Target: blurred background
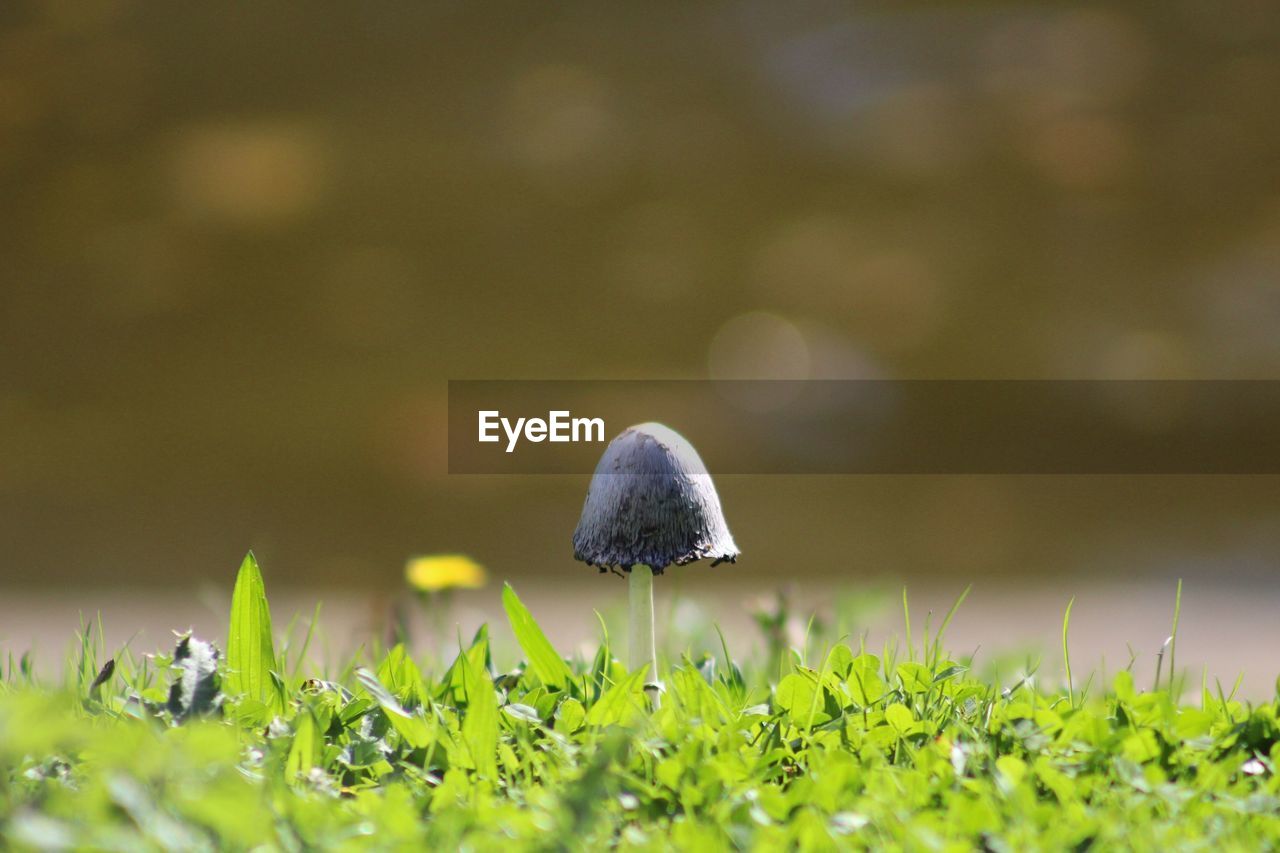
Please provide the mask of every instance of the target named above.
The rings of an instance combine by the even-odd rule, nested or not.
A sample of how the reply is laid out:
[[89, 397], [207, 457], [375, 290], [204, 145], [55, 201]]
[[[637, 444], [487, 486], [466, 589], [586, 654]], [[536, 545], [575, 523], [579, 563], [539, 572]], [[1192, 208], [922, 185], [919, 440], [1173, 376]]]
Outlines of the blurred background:
[[[1175, 0], [1163, 4], [991, 3], [742, 3], [487, 7], [458, 3], [201, 5], [102, 0], [10, 1], [0, 11], [0, 649], [61, 651], [84, 610], [147, 652], [188, 623], [220, 637], [235, 566], [251, 546], [262, 561], [279, 620], [323, 598], [337, 645], [377, 631], [405, 593], [404, 560], [417, 553], [466, 552], [489, 569], [490, 587], [459, 595], [459, 619], [470, 624], [498, 613], [498, 584], [510, 579], [563, 643], [587, 639], [624, 585], [572, 561], [570, 542], [587, 477], [464, 477], [445, 473], [448, 378], [1280, 378], [1280, 6], [1266, 0]], [[737, 566], [692, 566], [661, 578], [660, 595], [748, 632], [750, 600], [788, 582], [798, 609], [830, 606], [837, 590], [910, 589], [920, 614], [975, 586], [951, 630], [967, 648], [1055, 647], [1062, 612], [1072, 595], [1079, 657], [1150, 660], [1169, 631], [1176, 577], [1186, 578], [1179, 660], [1269, 691], [1280, 662], [1280, 484], [1275, 477], [736, 477], [717, 482], [743, 557]]]

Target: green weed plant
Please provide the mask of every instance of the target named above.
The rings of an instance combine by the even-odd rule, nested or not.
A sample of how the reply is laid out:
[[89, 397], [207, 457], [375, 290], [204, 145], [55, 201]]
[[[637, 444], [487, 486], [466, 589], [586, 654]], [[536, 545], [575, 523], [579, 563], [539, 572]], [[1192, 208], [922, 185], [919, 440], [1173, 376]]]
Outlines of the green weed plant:
[[[0, 662], [0, 848], [19, 850], [810, 850], [1077, 850], [1262, 849], [1280, 840], [1280, 726], [1276, 701], [1250, 705], [1204, 683], [1191, 701], [1180, 701], [1170, 643], [1167, 683], [1141, 691], [1127, 669], [1098, 690], [1066, 678], [1059, 689], [1040, 688], [1034, 672], [1007, 684], [942, 651], [943, 628], [915, 645], [869, 653], [862, 643], [834, 642], [813, 658], [789, 649], [780, 678], [772, 652], [753, 665], [731, 659], [727, 647], [670, 659], [661, 709], [650, 712], [643, 691], [646, 671], [627, 672], [604, 637], [593, 655], [570, 659], [557, 652], [512, 587], [501, 600], [525, 661], [506, 671], [495, 670], [488, 628], [482, 628], [447, 666], [423, 667], [402, 644], [323, 673], [307, 660], [310, 630], [296, 649], [276, 645], [262, 574], [250, 554], [236, 581], [225, 653], [197, 637], [181, 636], [171, 654], [139, 658], [126, 649], [108, 661], [88, 626], [63, 682], [43, 684], [25, 658]], [[1068, 673], [1069, 606], [1061, 634]]]

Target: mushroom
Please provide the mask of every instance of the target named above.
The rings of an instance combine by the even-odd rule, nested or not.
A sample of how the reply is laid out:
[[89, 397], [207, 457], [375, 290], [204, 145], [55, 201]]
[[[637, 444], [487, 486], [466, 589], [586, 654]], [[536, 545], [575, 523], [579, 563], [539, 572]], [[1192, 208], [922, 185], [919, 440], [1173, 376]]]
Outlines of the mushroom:
[[654, 631], [653, 578], [671, 565], [683, 565], [706, 557], [713, 563], [735, 562], [739, 552], [725, 522], [717, 492], [701, 458], [685, 438], [660, 423], [645, 423], [626, 429], [610, 442], [595, 470], [573, 539], [575, 559], [629, 578], [630, 632], [630, 666], [633, 671], [648, 663], [650, 680], [644, 687], [656, 709], [662, 687], [658, 677]]

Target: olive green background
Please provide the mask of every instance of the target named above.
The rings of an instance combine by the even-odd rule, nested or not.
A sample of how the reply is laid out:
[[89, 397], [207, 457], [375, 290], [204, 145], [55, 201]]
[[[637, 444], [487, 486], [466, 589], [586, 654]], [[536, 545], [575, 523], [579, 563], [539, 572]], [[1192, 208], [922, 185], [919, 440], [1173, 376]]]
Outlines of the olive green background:
[[[583, 578], [569, 545], [587, 477], [456, 477], [445, 473], [448, 378], [1280, 378], [1280, 7], [1268, 2], [843, 4], [561, 4], [33, 2], [13, 0], [0, 16], [0, 591], [224, 585], [246, 548], [255, 547], [272, 582], [396, 590], [407, 555], [459, 550], [523, 584]], [[1280, 492], [1270, 477], [724, 477], [718, 483], [742, 553], [738, 579], [830, 579], [1149, 578], [1166, 592], [1177, 575], [1223, 584], [1274, 577]]]

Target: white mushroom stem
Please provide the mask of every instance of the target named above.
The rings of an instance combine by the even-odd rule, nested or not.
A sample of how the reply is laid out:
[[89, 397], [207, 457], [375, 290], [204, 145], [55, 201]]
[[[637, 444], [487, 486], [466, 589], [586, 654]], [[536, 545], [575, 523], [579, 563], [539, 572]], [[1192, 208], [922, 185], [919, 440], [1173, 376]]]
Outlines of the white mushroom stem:
[[653, 590], [653, 572], [648, 565], [638, 564], [632, 566], [629, 572], [630, 638], [630, 669], [634, 671], [648, 664], [648, 670], [645, 688], [652, 708], [657, 709], [660, 704], [661, 685], [659, 679], [656, 649]]

